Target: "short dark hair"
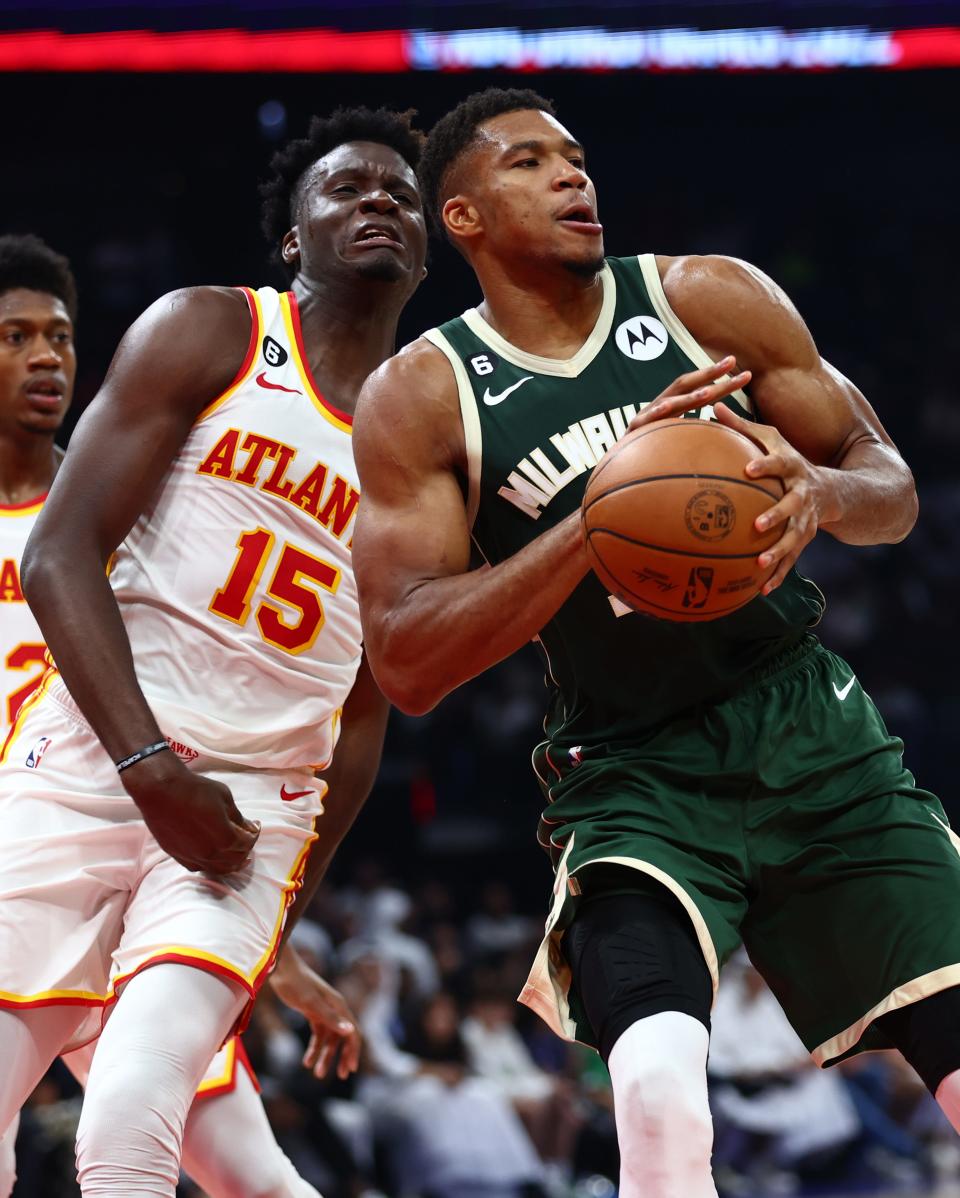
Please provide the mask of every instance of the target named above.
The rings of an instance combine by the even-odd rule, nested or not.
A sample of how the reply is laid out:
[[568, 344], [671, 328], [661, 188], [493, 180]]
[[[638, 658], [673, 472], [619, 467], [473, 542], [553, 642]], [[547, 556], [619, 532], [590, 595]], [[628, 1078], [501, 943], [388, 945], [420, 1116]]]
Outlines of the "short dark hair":
[[556, 115], [552, 102], [530, 89], [489, 88], [470, 95], [438, 121], [429, 134], [420, 164], [420, 175], [424, 206], [435, 227], [442, 230], [441, 210], [445, 197], [441, 196], [445, 179], [453, 165], [475, 140], [477, 128], [487, 120], [505, 113], [528, 109], [544, 111], [552, 116]]
[[76, 283], [67, 258], [53, 250], [38, 236], [31, 234], [7, 234], [0, 237], [0, 293], [20, 288], [52, 294], [62, 301], [71, 319], [75, 321], [77, 310], [77, 292]]
[[274, 155], [270, 163], [271, 176], [260, 186], [261, 206], [261, 227], [271, 247], [271, 257], [283, 265], [291, 277], [297, 272], [280, 259], [280, 246], [283, 238], [295, 222], [294, 211], [299, 198], [299, 185], [305, 173], [317, 160], [344, 143], [355, 141], [367, 141], [384, 145], [396, 151], [416, 174], [425, 142], [424, 134], [411, 124], [416, 112], [412, 109], [402, 113], [384, 108], [353, 107], [336, 109], [329, 117], [311, 117], [306, 137], [292, 140]]

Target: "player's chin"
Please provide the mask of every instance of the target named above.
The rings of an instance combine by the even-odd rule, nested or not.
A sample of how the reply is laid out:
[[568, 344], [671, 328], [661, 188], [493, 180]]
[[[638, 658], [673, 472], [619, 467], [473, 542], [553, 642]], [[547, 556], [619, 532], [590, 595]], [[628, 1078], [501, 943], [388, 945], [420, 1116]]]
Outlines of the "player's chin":
[[572, 258], [568, 256], [563, 261], [564, 268], [572, 274], [589, 280], [595, 278], [603, 269], [605, 262], [602, 247], [599, 253], [595, 251]]
[[407, 278], [409, 273], [408, 268], [395, 252], [389, 249], [384, 249], [366, 253], [362, 259], [356, 262], [355, 267], [356, 272], [361, 278], [390, 283], [399, 282]]

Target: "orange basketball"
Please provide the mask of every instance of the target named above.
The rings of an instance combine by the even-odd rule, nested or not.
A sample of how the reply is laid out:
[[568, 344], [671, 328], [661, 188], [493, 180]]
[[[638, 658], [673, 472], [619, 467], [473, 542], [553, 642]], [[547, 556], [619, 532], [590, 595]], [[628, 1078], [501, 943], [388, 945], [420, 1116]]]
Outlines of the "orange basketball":
[[604, 455], [588, 480], [581, 511], [587, 550], [593, 570], [614, 596], [637, 611], [673, 621], [704, 621], [727, 615], [754, 597], [775, 568], [759, 569], [757, 556], [782, 536], [782, 526], [760, 535], [754, 525], [755, 519], [783, 495], [783, 484], [776, 478], [749, 479], [744, 466], [761, 452], [750, 439], [718, 423], [694, 419], [674, 418], [654, 422], [626, 435]]

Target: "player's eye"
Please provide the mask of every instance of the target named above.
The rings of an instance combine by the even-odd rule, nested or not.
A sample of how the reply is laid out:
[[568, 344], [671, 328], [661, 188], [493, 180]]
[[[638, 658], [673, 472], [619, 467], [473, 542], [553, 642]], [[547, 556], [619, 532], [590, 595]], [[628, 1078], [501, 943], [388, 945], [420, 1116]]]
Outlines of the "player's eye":
[[527, 158], [516, 162], [512, 165], [515, 167], [536, 167], [538, 164], [538, 160], [534, 158]]
[[12, 345], [22, 345], [25, 339], [23, 333], [18, 330], [12, 330], [4, 334], [4, 341]]
[[358, 193], [358, 189], [353, 184], [341, 184], [333, 189], [332, 194], [335, 195], [353, 195]]
[[583, 158], [578, 156], [574, 156], [567, 159], [571, 164], [581, 171], [585, 170], [585, 163]]
[[412, 207], [414, 203], [412, 196], [404, 192], [394, 192], [391, 197], [398, 202]]

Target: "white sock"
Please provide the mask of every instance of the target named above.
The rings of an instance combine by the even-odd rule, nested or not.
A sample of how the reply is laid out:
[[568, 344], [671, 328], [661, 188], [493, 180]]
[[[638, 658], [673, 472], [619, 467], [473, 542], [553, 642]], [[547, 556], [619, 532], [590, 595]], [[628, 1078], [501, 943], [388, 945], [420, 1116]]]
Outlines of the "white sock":
[[609, 1067], [613, 1085], [616, 1121], [621, 1155], [620, 1198], [717, 1198], [710, 1165], [713, 1134], [707, 1095], [706, 1066], [709, 1037], [704, 1025], [686, 1013], [666, 1012], [639, 1019], [618, 1038], [610, 1054]]

